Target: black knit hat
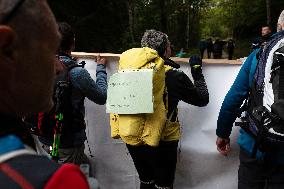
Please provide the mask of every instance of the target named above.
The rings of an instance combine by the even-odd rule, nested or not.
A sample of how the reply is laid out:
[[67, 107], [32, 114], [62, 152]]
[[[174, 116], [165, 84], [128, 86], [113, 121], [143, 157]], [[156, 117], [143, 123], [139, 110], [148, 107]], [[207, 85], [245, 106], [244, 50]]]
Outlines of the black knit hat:
[[167, 47], [167, 45], [169, 42], [168, 37], [165, 33], [152, 29], [150, 30], [146, 30], [141, 40], [141, 46], [144, 47], [148, 47], [153, 49], [156, 50], [161, 57], [163, 56]]

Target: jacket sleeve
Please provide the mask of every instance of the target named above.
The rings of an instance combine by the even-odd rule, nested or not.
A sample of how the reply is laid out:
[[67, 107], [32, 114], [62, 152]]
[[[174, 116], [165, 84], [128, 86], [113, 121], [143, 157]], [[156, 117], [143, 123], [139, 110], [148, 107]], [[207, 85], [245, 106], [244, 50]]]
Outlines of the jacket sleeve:
[[197, 106], [205, 106], [208, 104], [209, 100], [209, 95], [206, 84], [203, 75], [197, 80], [194, 81], [194, 85], [192, 82], [189, 78], [184, 72], [175, 70], [169, 70], [167, 74], [168, 76], [166, 77], [168, 85], [169, 91], [170, 94], [171, 92], [171, 95], [174, 95], [176, 99], [181, 100], [189, 104], [191, 104]]
[[97, 65], [96, 74], [96, 81], [94, 81], [91, 77], [89, 73], [86, 69], [81, 69], [76, 80], [76, 82], [81, 91], [87, 98], [96, 103], [102, 105], [106, 103], [107, 93], [107, 75], [105, 65], [99, 64]]
[[252, 70], [251, 69], [252, 63], [255, 59], [257, 51], [253, 51], [250, 55], [246, 60], [242, 66], [233, 84], [225, 97], [220, 110], [217, 122], [216, 136], [223, 138], [228, 138], [230, 135], [232, 130], [233, 124], [239, 113], [239, 109], [241, 106], [243, 102], [248, 96], [250, 88], [250, 80], [252, 80], [252, 78], [250, 78]]
[[45, 189], [67, 189], [65, 188], [72, 189], [89, 189], [89, 185], [87, 180], [85, 176], [80, 170], [77, 166], [70, 164], [64, 164], [57, 170], [47, 182], [44, 188]]

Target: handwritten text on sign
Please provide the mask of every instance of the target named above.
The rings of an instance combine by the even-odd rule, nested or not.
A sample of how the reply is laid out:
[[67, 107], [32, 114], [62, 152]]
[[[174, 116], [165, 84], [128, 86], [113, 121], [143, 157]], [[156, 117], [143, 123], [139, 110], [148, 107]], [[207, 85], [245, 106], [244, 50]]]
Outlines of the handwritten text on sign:
[[106, 109], [107, 113], [128, 114], [151, 113], [153, 113], [153, 92], [152, 94], [153, 86], [152, 80], [153, 76], [153, 70], [149, 69], [141, 69], [139, 70], [122, 70], [115, 74], [111, 76], [109, 82], [108, 86], [107, 99]]

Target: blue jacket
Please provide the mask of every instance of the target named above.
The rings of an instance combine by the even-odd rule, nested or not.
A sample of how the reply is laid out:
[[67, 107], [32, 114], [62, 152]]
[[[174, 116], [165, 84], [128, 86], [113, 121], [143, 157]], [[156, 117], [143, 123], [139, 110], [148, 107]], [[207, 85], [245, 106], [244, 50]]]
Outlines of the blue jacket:
[[[70, 77], [72, 85], [72, 93], [71, 98], [72, 106], [73, 110], [81, 115], [77, 116], [79, 117], [85, 118], [85, 110], [84, 101], [86, 97], [90, 100], [98, 104], [102, 105], [106, 103], [107, 93], [107, 76], [106, 69], [105, 65], [98, 64], [96, 70], [96, 82], [92, 79], [89, 73], [86, 69], [81, 67], [77, 67], [73, 68], [70, 72]], [[74, 143], [67, 147], [75, 146], [79, 146], [83, 145], [86, 139], [86, 135], [85, 130], [81, 130], [81, 131], [73, 134], [73, 136], [68, 137], [71, 141], [62, 141], [66, 144], [72, 142]], [[60, 56], [60, 61], [64, 63], [67, 66], [74, 62], [71, 57], [67, 56]], [[53, 139], [43, 137], [39, 137], [40, 141], [47, 145], [52, 145]]]
[[[72, 85], [72, 94], [71, 99], [73, 108], [79, 110], [79, 111], [84, 118], [85, 116], [85, 112], [84, 101], [85, 97], [97, 104], [102, 105], [106, 104], [107, 92], [107, 76], [106, 69], [105, 65], [99, 64], [98, 63], [96, 70], [96, 81], [94, 81], [91, 77], [89, 73], [85, 68], [77, 67], [73, 68], [70, 72], [70, 76]], [[66, 56], [60, 56], [60, 60], [67, 66], [73, 62], [73, 61], [70, 57]]]
[[3, 154], [11, 152], [17, 150], [26, 148], [24, 146], [24, 145], [20, 139], [14, 135], [8, 135], [0, 137], [0, 155], [4, 155]]
[[[233, 84], [227, 94], [224, 100], [218, 116], [216, 134], [219, 137], [224, 138], [228, 138], [231, 133], [233, 125], [237, 117], [239, 112], [239, 108], [240, 108], [244, 100], [248, 97], [250, 88], [252, 84], [254, 77], [255, 72], [258, 64], [257, 54], [260, 50], [259, 48], [251, 53], [242, 66]], [[241, 128], [240, 133], [238, 140], [238, 143], [242, 149], [246, 151], [251, 155], [255, 142], [256, 141], [243, 130]], [[265, 154], [259, 151], [257, 151], [256, 157], [260, 158], [265, 156]], [[284, 154], [278, 154], [276, 158], [281, 159], [280, 161], [284, 160]], [[282, 31], [272, 36], [272, 38], [281, 35], [283, 35], [284, 31]]]

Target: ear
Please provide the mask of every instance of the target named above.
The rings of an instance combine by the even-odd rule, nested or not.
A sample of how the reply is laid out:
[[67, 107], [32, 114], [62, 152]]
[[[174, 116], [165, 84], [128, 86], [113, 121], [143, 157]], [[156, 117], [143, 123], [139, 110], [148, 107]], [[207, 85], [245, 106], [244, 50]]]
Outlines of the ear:
[[283, 30], [284, 30], [284, 24], [282, 24], [278, 23], [277, 26], [277, 32], [279, 32]]
[[280, 24], [281, 26], [281, 30], [284, 30], [284, 23]]
[[12, 28], [8, 26], [2, 25], [0, 25], [0, 65], [12, 63], [15, 59], [15, 44], [16, 34]]
[[0, 64], [1, 70], [5, 70], [6, 71], [2, 72], [1, 73], [0, 79], [3, 80], [3, 79], [7, 80], [7, 78], [12, 76], [15, 69], [15, 63], [14, 65], [15, 59], [15, 50], [14, 48], [15, 44], [16, 34], [11, 27], [3, 25], [0, 25]]

